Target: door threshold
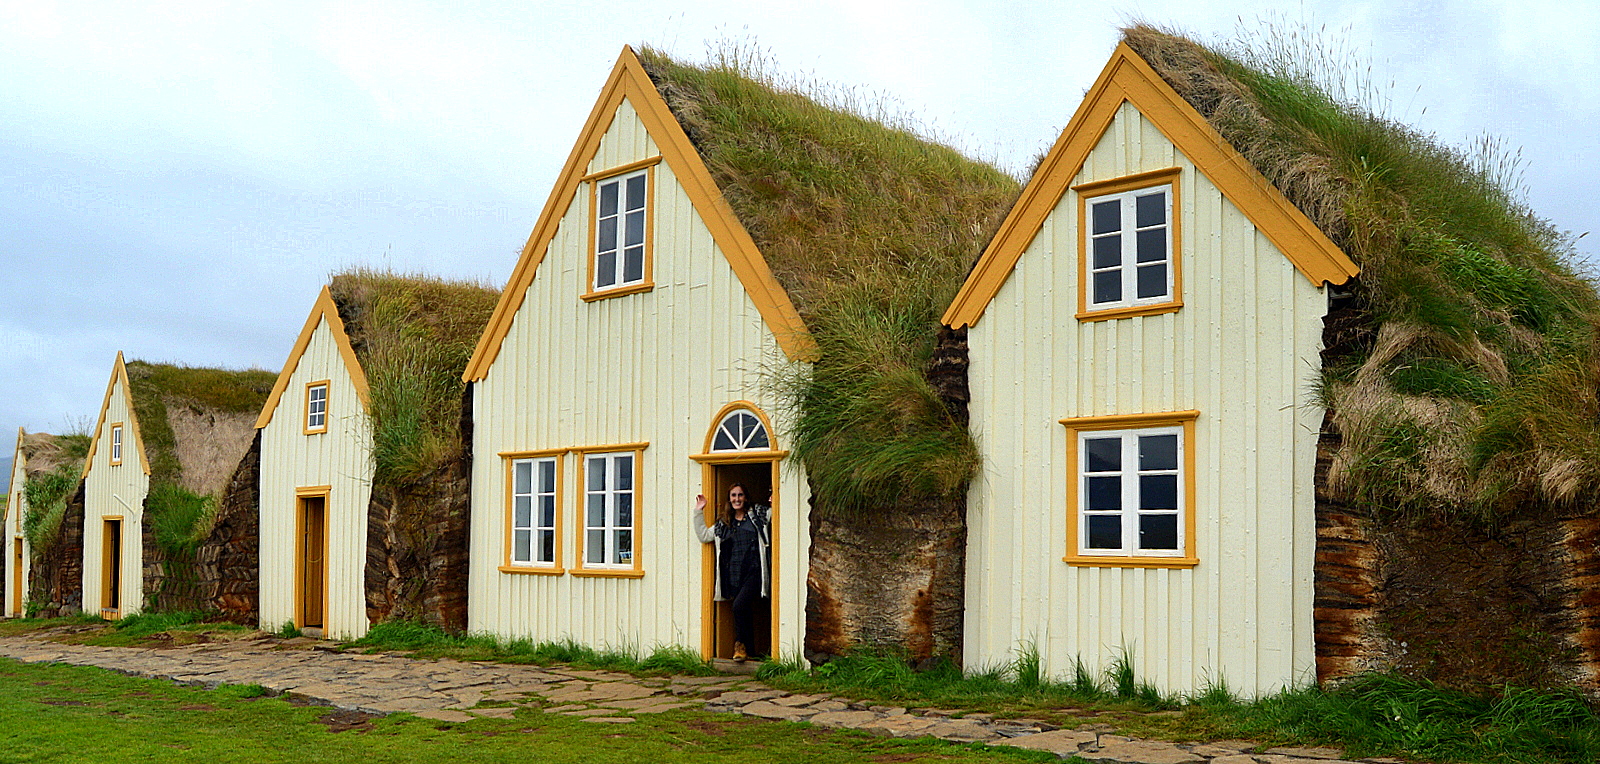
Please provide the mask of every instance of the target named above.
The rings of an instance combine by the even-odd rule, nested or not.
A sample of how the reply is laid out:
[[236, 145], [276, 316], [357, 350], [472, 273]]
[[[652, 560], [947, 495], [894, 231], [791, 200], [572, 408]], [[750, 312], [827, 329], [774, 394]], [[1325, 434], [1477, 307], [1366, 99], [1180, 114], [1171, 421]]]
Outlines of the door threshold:
[[712, 669], [724, 674], [755, 675], [762, 662], [754, 660], [739, 662], [723, 658], [712, 658], [710, 662]]

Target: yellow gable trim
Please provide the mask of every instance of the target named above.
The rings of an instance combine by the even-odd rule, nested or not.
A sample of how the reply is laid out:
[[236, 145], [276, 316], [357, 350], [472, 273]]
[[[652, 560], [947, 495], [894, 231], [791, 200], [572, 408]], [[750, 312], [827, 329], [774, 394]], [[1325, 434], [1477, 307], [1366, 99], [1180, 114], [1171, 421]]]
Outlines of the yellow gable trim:
[[1359, 274], [1359, 268], [1307, 216], [1291, 203], [1211, 126], [1201, 114], [1183, 99], [1129, 46], [1121, 43], [1041, 165], [942, 318], [943, 323], [956, 328], [975, 324], [1002, 286], [1116, 116], [1123, 102], [1131, 103], [1165, 135], [1278, 248], [1313, 285], [1342, 284]]
[[[141, 468], [145, 475], [150, 475], [150, 466], [144, 448], [137, 414], [134, 405], [129, 381], [122, 352], [118, 351], [112, 372], [93, 433], [89, 450], [86, 456], [82, 476], [86, 477], [91, 469], [103, 428], [107, 420], [107, 415], [112, 394], [120, 380], [128, 413], [126, 423], [136, 445]], [[126, 454], [128, 447], [125, 435], [123, 447]]]
[[462, 377], [469, 382], [483, 379], [493, 363], [540, 264], [592, 160], [623, 99], [631, 104], [675, 175], [783, 351], [790, 360], [815, 360], [817, 351], [786, 291], [777, 282], [755, 243], [726, 202], [700, 156], [647, 75], [632, 48], [625, 46], [572, 150]]
[[356, 356], [328, 286], [324, 285], [310, 314], [255, 424], [256, 429], [265, 428], [271, 421], [274, 413], [301, 358], [308, 347], [318, 325], [325, 320], [328, 325], [353, 386], [364, 409], [370, 409], [368, 382], [363, 369]]

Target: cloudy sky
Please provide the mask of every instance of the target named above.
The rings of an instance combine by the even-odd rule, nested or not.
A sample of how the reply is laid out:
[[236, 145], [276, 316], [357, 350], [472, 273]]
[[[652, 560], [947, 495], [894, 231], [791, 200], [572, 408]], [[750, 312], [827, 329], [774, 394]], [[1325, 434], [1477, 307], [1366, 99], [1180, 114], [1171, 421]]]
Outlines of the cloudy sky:
[[[1366, 57], [1391, 115], [1460, 145], [1487, 132], [1522, 150], [1529, 201], [1540, 213], [1575, 234], [1600, 228], [1600, 44], [1600, 5], [1547, 0], [1268, 2], [1254, 1], [978, 2], [863, 0], [557, 3], [551, 2], [69, 2], [0, 0], [0, 410], [0, 432], [72, 429], [93, 423], [114, 355], [198, 365], [280, 368], [321, 283], [334, 271], [359, 264], [503, 283], [621, 45], [647, 43], [699, 59], [710, 41], [733, 39], [762, 47], [779, 68], [888, 98], [973, 154], [1017, 172], [1056, 137], [1116, 43], [1118, 24], [1137, 17], [1215, 41], [1284, 6], [1288, 23], [1315, 26]], [[1599, 233], [1578, 241], [1581, 256], [1600, 261]]]

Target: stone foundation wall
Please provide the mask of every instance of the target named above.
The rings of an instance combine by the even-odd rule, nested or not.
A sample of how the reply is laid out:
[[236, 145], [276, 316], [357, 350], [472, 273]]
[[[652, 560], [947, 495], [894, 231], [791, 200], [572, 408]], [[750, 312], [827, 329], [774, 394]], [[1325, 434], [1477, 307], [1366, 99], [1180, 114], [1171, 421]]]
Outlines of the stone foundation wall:
[[199, 600], [205, 609], [216, 612], [229, 621], [254, 626], [259, 621], [259, 480], [261, 440], [259, 429], [248, 450], [232, 474], [222, 495], [212, 530], [197, 550], [196, 567]]
[[27, 602], [39, 604], [40, 608], [35, 614], [40, 617], [61, 617], [82, 611], [83, 529], [85, 510], [84, 483], [80, 481], [68, 504], [60, 527], [53, 541], [43, 549], [34, 549]]

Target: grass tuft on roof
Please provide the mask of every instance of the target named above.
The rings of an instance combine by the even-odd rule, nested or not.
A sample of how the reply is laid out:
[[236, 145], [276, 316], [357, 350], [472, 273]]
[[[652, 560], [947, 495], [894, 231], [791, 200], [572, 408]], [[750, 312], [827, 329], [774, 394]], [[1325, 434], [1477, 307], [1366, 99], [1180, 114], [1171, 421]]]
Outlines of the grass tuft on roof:
[[1354, 289], [1368, 329], [1324, 371], [1318, 390], [1344, 440], [1329, 476], [1338, 495], [1412, 516], [1465, 511], [1489, 521], [1517, 511], [1529, 501], [1563, 504], [1600, 487], [1600, 305], [1593, 284], [1575, 268], [1571, 240], [1525, 206], [1516, 186], [1518, 159], [1489, 138], [1467, 148], [1452, 147], [1383, 115], [1378, 88], [1350, 73], [1362, 70], [1312, 30], [1271, 28], [1211, 47], [1166, 30], [1138, 24], [1124, 30], [1124, 41], [1363, 269]]
[[816, 364], [777, 369], [773, 381], [786, 400], [794, 451], [806, 466], [821, 512], [848, 511], [920, 497], [960, 495], [977, 464], [977, 449], [962, 418], [950, 410], [925, 378], [942, 311], [1021, 189], [1018, 179], [917, 133], [915, 119], [885, 110], [882, 99], [867, 98], [850, 89], [776, 75], [761, 50], [729, 44], [711, 51], [706, 64], [685, 63], [647, 46], [639, 54], [646, 71], [705, 162], [725, 198], [794, 302], [821, 354]]
[[23, 435], [21, 449], [25, 465], [23, 491], [24, 507], [20, 525], [36, 558], [53, 543], [65, 514], [67, 503], [79, 482], [84, 459], [88, 453], [90, 437], [82, 433], [54, 435], [43, 432]]
[[479, 283], [444, 280], [436, 277], [367, 269], [358, 269], [334, 275], [329, 288], [356, 354], [368, 379], [376, 484], [401, 487], [419, 480], [461, 452], [461, 403], [465, 385], [460, 377], [498, 300], [498, 291]]

